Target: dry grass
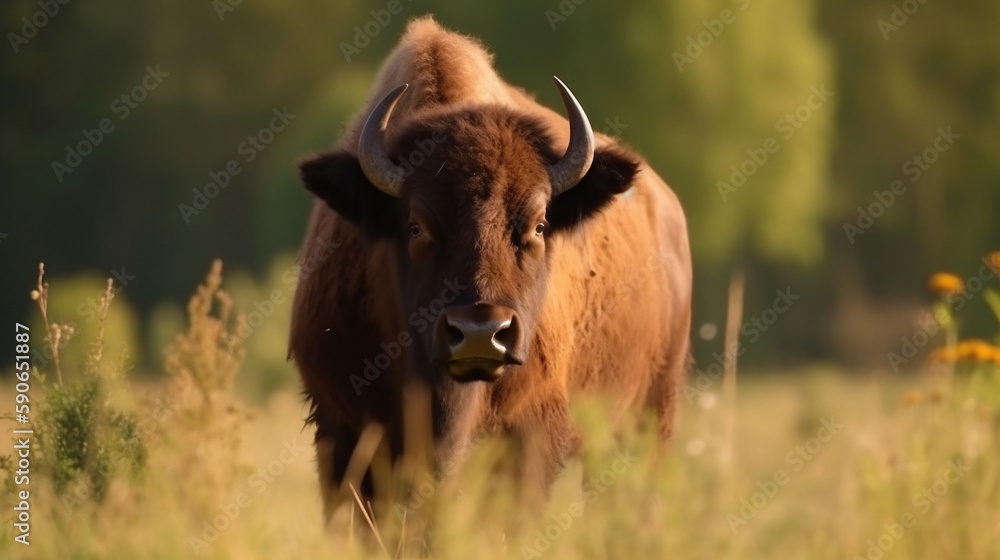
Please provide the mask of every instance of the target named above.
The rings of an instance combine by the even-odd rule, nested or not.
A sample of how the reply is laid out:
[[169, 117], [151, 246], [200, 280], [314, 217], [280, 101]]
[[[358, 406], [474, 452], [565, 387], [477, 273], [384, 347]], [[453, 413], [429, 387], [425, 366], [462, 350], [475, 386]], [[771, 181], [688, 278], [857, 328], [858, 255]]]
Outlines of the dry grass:
[[[875, 558], [874, 545], [882, 558], [950, 558], [991, 559], [1000, 557], [1000, 446], [1000, 368], [990, 362], [937, 368], [919, 377], [851, 378], [823, 368], [775, 376], [741, 377], [734, 404], [723, 403], [721, 382], [682, 405], [679, 431], [667, 457], [654, 460], [655, 442], [647, 431], [613, 435], [594, 403], [583, 403], [573, 411], [588, 438], [587, 451], [560, 477], [545, 515], [528, 514], [515, 504], [509, 478], [494, 473], [507, 454], [501, 441], [479, 444], [459, 473], [442, 482], [407, 473], [419, 494], [402, 508], [394, 508], [369, 523], [359, 506], [345, 509], [344, 520], [324, 529], [309, 430], [302, 431], [303, 410], [298, 395], [279, 391], [260, 407], [243, 404], [233, 396], [244, 353], [232, 331], [239, 322], [221, 285], [221, 265], [216, 264], [188, 306], [189, 326], [168, 349], [165, 366], [169, 381], [161, 386], [140, 387], [128, 381], [119, 364], [105, 364], [98, 341], [90, 346], [93, 359], [82, 372], [63, 371], [65, 383], [53, 382], [32, 398], [44, 399], [50, 411], [36, 418], [43, 425], [71, 408], [53, 396], [96, 378], [91, 414], [47, 428], [70, 444], [76, 429], [91, 444], [76, 467], [58, 475], [54, 451], [38, 442], [38, 471], [32, 473], [32, 546], [14, 545], [11, 523], [4, 524], [1, 552], [21, 558], [380, 558], [412, 554], [414, 548], [400, 547], [400, 535], [418, 535], [416, 551], [428, 546], [434, 558]], [[128, 445], [115, 449], [116, 417], [131, 418]], [[101, 493], [92, 491], [93, 474], [104, 464]], [[7, 488], [0, 506], [10, 513], [13, 499]], [[11, 383], [0, 390], [0, 399], [11, 399]], [[93, 447], [107, 450], [102, 463]], [[424, 533], [421, 518], [433, 529]], [[380, 538], [370, 538], [374, 524]]]

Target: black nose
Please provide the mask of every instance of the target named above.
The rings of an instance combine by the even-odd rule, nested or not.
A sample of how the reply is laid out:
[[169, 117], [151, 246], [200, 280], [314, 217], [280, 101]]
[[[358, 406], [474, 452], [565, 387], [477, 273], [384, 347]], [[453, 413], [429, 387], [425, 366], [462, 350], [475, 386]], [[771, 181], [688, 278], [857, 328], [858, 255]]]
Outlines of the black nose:
[[457, 380], [494, 380], [498, 378], [504, 364], [520, 362], [514, 356], [518, 341], [520, 328], [516, 313], [511, 308], [482, 304], [452, 307], [444, 310], [438, 320], [435, 331], [435, 349], [440, 361], [446, 362], [450, 374]]

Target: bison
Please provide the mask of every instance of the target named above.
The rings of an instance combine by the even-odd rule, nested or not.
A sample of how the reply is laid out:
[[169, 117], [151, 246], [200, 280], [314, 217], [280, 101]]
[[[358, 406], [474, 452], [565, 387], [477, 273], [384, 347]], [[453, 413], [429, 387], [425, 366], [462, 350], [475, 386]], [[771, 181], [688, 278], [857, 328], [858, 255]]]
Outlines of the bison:
[[[328, 515], [345, 482], [352, 454], [365, 427], [380, 425], [383, 447], [394, 460], [403, 455], [407, 388], [422, 386], [429, 397], [433, 464], [450, 462], [479, 433], [507, 434], [522, 446], [531, 478], [547, 489], [580, 440], [567, 408], [574, 394], [607, 396], [617, 414], [649, 406], [655, 411], [663, 438], [672, 432], [678, 389], [689, 361], [692, 273], [685, 217], [677, 197], [646, 162], [611, 138], [594, 132], [581, 104], [557, 77], [555, 81], [569, 119], [541, 105], [521, 89], [507, 84], [493, 68], [491, 54], [476, 40], [447, 30], [429, 17], [414, 19], [378, 73], [367, 102], [333, 150], [305, 157], [299, 164], [301, 180], [316, 199], [301, 252], [312, 264], [302, 270], [293, 303], [289, 355], [299, 370], [311, 408], [321, 486]], [[362, 492], [372, 493], [370, 476], [365, 477]]]

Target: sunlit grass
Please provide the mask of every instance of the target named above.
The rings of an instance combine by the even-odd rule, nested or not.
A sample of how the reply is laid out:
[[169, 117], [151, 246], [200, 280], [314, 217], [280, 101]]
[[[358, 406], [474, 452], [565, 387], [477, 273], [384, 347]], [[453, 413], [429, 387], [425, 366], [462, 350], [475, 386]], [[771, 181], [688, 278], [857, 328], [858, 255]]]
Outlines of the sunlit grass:
[[[52, 411], [34, 416], [39, 422], [58, 417], [60, 386], [76, 386], [92, 371], [100, 372], [101, 394], [115, 397], [92, 399], [96, 408], [132, 415], [132, 439], [142, 443], [142, 461], [114, 453], [101, 492], [87, 491], [94, 469], [57, 470], [54, 451], [36, 442], [31, 481], [31, 547], [13, 543], [12, 523], [4, 523], [0, 552], [20, 558], [376, 558], [423, 553], [442, 558], [995, 558], [1000, 557], [1000, 446], [1000, 364], [985, 360], [931, 366], [921, 375], [861, 378], [826, 368], [741, 377], [736, 395], [731, 460], [726, 462], [728, 405], [715, 385], [688, 403], [683, 397], [676, 438], [660, 453], [651, 430], [637, 429], [615, 435], [594, 403], [580, 403], [573, 412], [587, 438], [584, 455], [572, 461], [556, 485], [544, 514], [520, 506], [512, 481], [496, 468], [510, 455], [501, 441], [479, 443], [459, 472], [442, 482], [408, 473], [421, 499], [407, 501], [406, 515], [391, 506], [374, 520], [383, 544], [379, 546], [359, 508], [345, 508], [330, 527], [324, 527], [309, 428], [304, 430], [301, 396], [291, 391], [274, 392], [261, 406], [243, 403], [234, 396], [244, 352], [235, 333], [240, 322], [221, 286], [221, 268], [215, 266], [188, 306], [188, 325], [166, 352], [167, 383], [150, 385], [128, 380], [118, 363], [105, 363], [96, 344], [89, 344], [91, 370], [62, 370], [63, 384], [48, 378], [46, 390], [32, 393]], [[104, 421], [81, 422], [74, 428], [109, 441]], [[0, 507], [11, 513], [14, 501], [8, 483]], [[0, 389], [1, 399], [12, 400], [12, 383]]]

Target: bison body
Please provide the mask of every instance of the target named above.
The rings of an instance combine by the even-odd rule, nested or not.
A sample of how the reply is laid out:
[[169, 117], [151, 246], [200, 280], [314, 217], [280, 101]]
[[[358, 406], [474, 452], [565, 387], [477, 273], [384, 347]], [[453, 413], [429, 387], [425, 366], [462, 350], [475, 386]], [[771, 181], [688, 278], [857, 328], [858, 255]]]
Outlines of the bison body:
[[525, 447], [526, 467], [541, 484], [548, 485], [579, 441], [567, 409], [572, 394], [608, 396], [617, 413], [649, 406], [657, 412], [663, 437], [671, 433], [678, 388], [688, 362], [692, 278], [685, 218], [676, 196], [644, 161], [601, 134], [594, 135], [575, 99], [560, 83], [570, 121], [499, 78], [485, 49], [472, 39], [445, 30], [430, 18], [414, 20], [379, 72], [368, 101], [333, 150], [305, 158], [299, 166], [303, 182], [317, 198], [302, 249], [303, 267], [293, 304], [290, 350], [311, 403], [321, 483], [328, 508], [339, 490], [360, 435], [369, 423], [382, 426], [389, 455], [397, 459], [404, 451], [406, 396], [410, 387], [424, 387], [429, 397], [436, 465], [450, 462], [479, 431], [513, 434]]

